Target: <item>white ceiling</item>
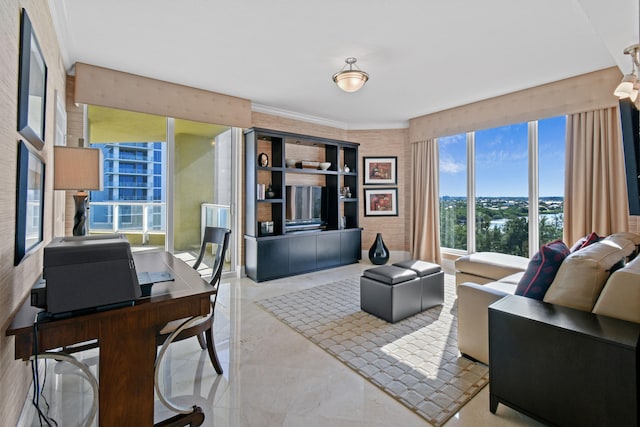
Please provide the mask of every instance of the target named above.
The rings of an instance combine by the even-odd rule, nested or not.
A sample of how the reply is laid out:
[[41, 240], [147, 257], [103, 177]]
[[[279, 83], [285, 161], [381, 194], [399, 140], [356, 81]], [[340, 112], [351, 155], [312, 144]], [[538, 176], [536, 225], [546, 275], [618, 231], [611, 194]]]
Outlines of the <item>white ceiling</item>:
[[[322, 0], [181, 0], [48, 0], [67, 69], [78, 61], [249, 99], [255, 110], [274, 112], [349, 129], [406, 127], [410, 118], [616, 65], [625, 73], [631, 72], [631, 59], [621, 51], [639, 40], [639, 10], [637, 0]], [[345, 57], [357, 56], [359, 67], [370, 74], [370, 81], [357, 93], [340, 92], [330, 77], [343, 67]]]

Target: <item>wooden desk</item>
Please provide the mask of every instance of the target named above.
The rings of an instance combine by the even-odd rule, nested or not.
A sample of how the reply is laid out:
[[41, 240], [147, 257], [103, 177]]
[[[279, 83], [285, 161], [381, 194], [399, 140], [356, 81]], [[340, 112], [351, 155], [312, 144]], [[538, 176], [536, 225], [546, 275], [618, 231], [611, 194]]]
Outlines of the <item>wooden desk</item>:
[[[100, 347], [99, 366], [99, 426], [120, 426], [124, 425], [151, 426], [154, 420], [154, 363], [156, 355], [156, 334], [167, 322], [182, 318], [209, 314], [210, 308], [210, 297], [214, 292], [214, 287], [201, 278], [199, 274], [185, 263], [165, 251], [133, 254], [137, 271], [170, 271], [176, 281], [155, 284], [152, 288], [151, 296], [137, 300], [133, 306], [88, 314], [65, 319], [40, 322], [38, 326], [38, 353], [97, 338]], [[6, 332], [7, 336], [15, 334], [15, 359], [27, 359], [33, 355], [33, 324], [37, 313], [43, 310], [31, 306], [29, 298], [20, 308]]]

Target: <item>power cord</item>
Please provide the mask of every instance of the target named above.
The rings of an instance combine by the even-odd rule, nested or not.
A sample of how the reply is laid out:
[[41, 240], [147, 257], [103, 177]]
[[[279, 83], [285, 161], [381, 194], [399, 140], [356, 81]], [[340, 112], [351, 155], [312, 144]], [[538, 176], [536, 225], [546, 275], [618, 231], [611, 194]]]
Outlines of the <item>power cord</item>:
[[[57, 422], [52, 418], [48, 416], [48, 413], [50, 408], [46, 399], [42, 393], [46, 382], [47, 374], [46, 359], [45, 362], [45, 366], [43, 383], [41, 389], [40, 384], [38, 366], [38, 354], [39, 350], [38, 341], [38, 325], [41, 319], [47, 313], [43, 312], [39, 312], [36, 316], [33, 327], [33, 348], [32, 352], [34, 356], [31, 361], [32, 374], [33, 380], [33, 394], [32, 403], [36, 409], [41, 427], [43, 426], [43, 419], [48, 427], [58, 426]], [[42, 397], [47, 409], [45, 414], [40, 407], [40, 397]]]

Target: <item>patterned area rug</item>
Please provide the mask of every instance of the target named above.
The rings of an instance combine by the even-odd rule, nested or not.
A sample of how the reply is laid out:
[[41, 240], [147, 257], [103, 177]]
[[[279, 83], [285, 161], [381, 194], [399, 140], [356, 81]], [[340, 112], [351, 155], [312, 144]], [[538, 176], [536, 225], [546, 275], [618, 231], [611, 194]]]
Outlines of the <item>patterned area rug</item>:
[[256, 302], [288, 325], [338, 359], [435, 426], [441, 426], [488, 383], [488, 367], [460, 356], [457, 347], [457, 309], [455, 287], [451, 276], [445, 276], [445, 304], [392, 324], [360, 310], [359, 277], [350, 278], [337, 282], [262, 300]]

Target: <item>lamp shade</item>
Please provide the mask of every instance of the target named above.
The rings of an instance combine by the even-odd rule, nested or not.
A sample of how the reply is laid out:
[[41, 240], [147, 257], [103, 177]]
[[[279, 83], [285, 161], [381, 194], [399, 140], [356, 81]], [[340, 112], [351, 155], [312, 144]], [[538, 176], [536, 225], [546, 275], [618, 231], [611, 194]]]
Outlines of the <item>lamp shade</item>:
[[625, 75], [622, 81], [616, 88], [614, 91], [614, 95], [622, 99], [624, 98], [631, 97], [634, 89], [634, 85], [637, 79], [635, 75], [631, 74], [627, 74], [629, 75]]
[[349, 92], [355, 92], [362, 88], [369, 78], [368, 74], [360, 70], [347, 70], [336, 73], [333, 77], [333, 81], [344, 91]]
[[54, 146], [54, 190], [102, 190], [103, 184], [103, 162], [102, 151], [99, 149], [58, 146]]

